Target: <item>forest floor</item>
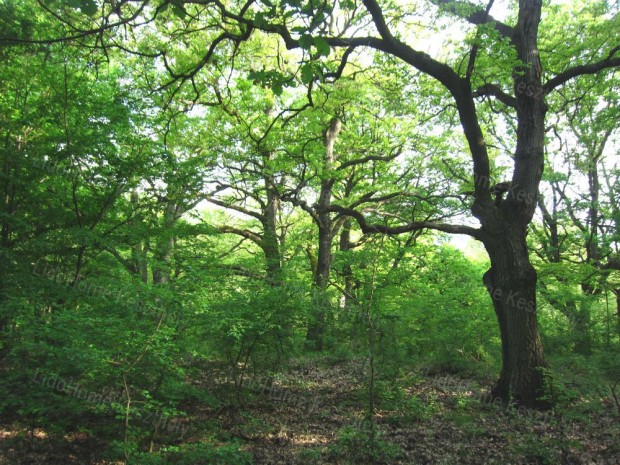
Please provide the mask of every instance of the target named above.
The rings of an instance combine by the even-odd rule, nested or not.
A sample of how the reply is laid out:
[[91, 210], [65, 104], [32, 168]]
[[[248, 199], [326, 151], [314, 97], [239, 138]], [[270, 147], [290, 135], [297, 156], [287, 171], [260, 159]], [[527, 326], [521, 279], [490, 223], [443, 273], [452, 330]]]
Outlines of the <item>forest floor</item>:
[[[544, 464], [555, 465], [620, 465], [620, 420], [614, 404], [604, 399], [596, 405], [581, 405], [572, 413], [518, 411], [488, 402], [486, 393], [475, 380], [449, 376], [425, 376], [414, 374], [375, 383], [376, 401], [374, 420], [376, 427], [375, 441], [368, 440], [369, 425], [364, 412], [368, 405], [368, 367], [362, 362], [326, 363], [316, 361], [294, 364], [286, 373], [273, 378], [248, 378], [242, 397], [235, 395], [234, 385], [222, 384], [222, 377], [216, 375], [193, 381], [201, 388], [236, 400], [210, 406], [193, 400], [183, 408], [192, 415], [186, 419], [188, 428], [182, 439], [183, 443], [211, 442], [215, 447], [239, 440], [240, 450], [251, 454], [255, 465], [324, 464], [385, 464], [484, 465], [491, 464], [514, 465]], [[0, 465], [29, 465], [42, 464], [117, 465], [125, 462], [103, 460], [106, 443], [83, 434], [52, 438], [42, 430], [31, 431], [26, 435], [6, 425], [0, 428]], [[195, 465], [210, 463], [235, 463], [197, 461]]]

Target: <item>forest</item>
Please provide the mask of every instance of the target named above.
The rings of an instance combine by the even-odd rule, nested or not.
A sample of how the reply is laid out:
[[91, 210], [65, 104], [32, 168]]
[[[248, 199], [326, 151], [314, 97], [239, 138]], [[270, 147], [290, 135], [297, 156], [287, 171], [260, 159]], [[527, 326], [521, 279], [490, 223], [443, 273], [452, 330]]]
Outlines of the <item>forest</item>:
[[0, 465], [286, 465], [290, 464], [539, 465], [620, 465], [620, 3], [616, 0], [19, 0], [0, 0]]

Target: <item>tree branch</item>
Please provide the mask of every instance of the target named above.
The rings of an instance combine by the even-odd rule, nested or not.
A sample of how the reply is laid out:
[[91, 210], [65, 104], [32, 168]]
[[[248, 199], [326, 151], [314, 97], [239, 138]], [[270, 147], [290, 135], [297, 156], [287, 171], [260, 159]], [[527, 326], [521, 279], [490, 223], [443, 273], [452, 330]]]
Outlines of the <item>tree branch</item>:
[[486, 84], [473, 91], [473, 97], [493, 96], [505, 105], [512, 108], [516, 108], [517, 101], [516, 98], [506, 93], [498, 86], [494, 84]]
[[462, 225], [456, 225], [441, 223], [435, 223], [426, 221], [414, 222], [404, 225], [393, 227], [375, 224], [368, 224], [363, 214], [357, 211], [332, 204], [330, 211], [336, 212], [354, 218], [357, 222], [364, 234], [380, 234], [395, 235], [423, 229], [428, 229], [440, 231], [452, 234], [461, 234], [468, 235], [481, 241], [482, 234], [482, 230]]
[[307, 204], [307, 202], [287, 193], [283, 193], [280, 197], [282, 201], [287, 201], [300, 208], [309, 214], [312, 218], [315, 223], [319, 224], [320, 220], [317, 213], [311, 206]]
[[348, 208], [353, 209], [365, 203], [382, 203], [397, 197], [406, 195], [406, 191], [400, 191], [388, 194], [378, 197], [372, 197], [378, 192], [372, 191], [361, 197], [353, 203]]
[[393, 42], [394, 38], [389, 30], [382, 11], [376, 0], [363, 0], [364, 4], [371, 16], [377, 30], [380, 35], [384, 40]]
[[[497, 20], [486, 12], [484, 8], [466, 1], [454, 0], [432, 0], [433, 3], [446, 11], [466, 20], [472, 24], [476, 25], [487, 24], [493, 24], [494, 28], [504, 37], [511, 38], [513, 33], [513, 28], [498, 20]], [[465, 14], [464, 10], [470, 11], [475, 10], [473, 13]]]
[[375, 155], [371, 155], [358, 159], [352, 160], [342, 163], [335, 169], [342, 170], [349, 167], [364, 164], [370, 161], [382, 161], [387, 162], [392, 160], [398, 157], [402, 152], [402, 146], [400, 146], [394, 153], [386, 156]]
[[595, 74], [602, 70], [620, 66], [620, 57], [614, 57], [620, 50], [620, 46], [617, 46], [612, 49], [607, 58], [597, 62], [585, 65], [578, 65], [568, 69], [552, 78], [543, 85], [543, 89], [545, 94], [549, 93], [553, 90], [571, 79], [584, 75]]
[[218, 264], [215, 266], [219, 269], [225, 270], [236, 275], [244, 277], [251, 278], [265, 279], [265, 277], [262, 273], [258, 273], [255, 271], [244, 267], [239, 265]]
[[[370, 47], [391, 54], [436, 79], [452, 92], [458, 92], [460, 80], [458, 74], [449, 66], [434, 59], [427, 54], [413, 49], [392, 36], [388, 28], [382, 13], [381, 8], [375, 0], [364, 0], [364, 4], [371, 15], [381, 38], [369, 37], [344, 38], [338, 37], [322, 37], [330, 46], [347, 48], [347, 56], [357, 47]], [[247, 33], [242, 36], [246, 37], [250, 31], [255, 29], [277, 34], [282, 38], [288, 50], [299, 48], [301, 43], [292, 36], [286, 25], [265, 23], [259, 25], [252, 20], [244, 17], [243, 13], [237, 14], [228, 11], [220, 0], [179, 0], [184, 3], [207, 4], [215, 4], [223, 17], [236, 21], [248, 27]]]
[[604, 270], [615, 270], [620, 271], [620, 260], [616, 258], [608, 258], [608, 259], [607, 263], [601, 265], [600, 268]]
[[551, 183], [553, 189], [557, 192], [560, 197], [565, 203], [569, 216], [573, 222], [573, 224], [579, 228], [581, 232], [586, 232], [587, 230], [586, 226], [578, 219], [573, 210], [572, 203], [566, 194], [564, 190], [560, 188], [558, 184], [554, 182]]
[[125, 259], [117, 250], [110, 246], [103, 246], [103, 250], [107, 251], [109, 253], [132, 274], [137, 274], [138, 270], [134, 264], [129, 260]]
[[252, 217], [257, 219], [262, 222], [266, 221], [265, 220], [264, 215], [237, 205], [232, 205], [218, 199], [208, 196], [204, 196], [205, 200], [209, 201], [209, 202], [224, 208], [236, 211]]
[[263, 238], [258, 234], [248, 230], [244, 229], [240, 229], [232, 226], [228, 226], [224, 225], [217, 228], [218, 231], [222, 233], [228, 233], [235, 234], [250, 240], [258, 245], [262, 247], [263, 242]]

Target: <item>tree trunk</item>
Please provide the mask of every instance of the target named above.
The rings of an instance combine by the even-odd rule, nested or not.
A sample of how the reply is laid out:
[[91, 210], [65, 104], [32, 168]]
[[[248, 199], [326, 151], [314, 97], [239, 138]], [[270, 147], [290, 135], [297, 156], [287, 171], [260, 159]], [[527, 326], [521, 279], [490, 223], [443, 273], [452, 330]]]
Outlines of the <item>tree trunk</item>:
[[539, 399], [543, 394], [543, 369], [547, 367], [543, 354], [542, 344], [538, 333], [536, 311], [536, 287], [537, 275], [530, 262], [525, 239], [525, 230], [518, 228], [507, 227], [493, 238], [485, 241], [485, 246], [491, 258], [491, 267], [485, 275], [484, 281], [493, 303], [498, 320], [502, 341], [502, 368], [499, 379], [492, 393], [494, 397], [521, 405], [532, 407], [548, 407], [547, 403]]
[[17, 178], [17, 170], [11, 166], [11, 158], [7, 154], [12, 153], [10, 145], [10, 135], [7, 131], [5, 146], [5, 154], [3, 158], [2, 178], [3, 178], [0, 206], [1, 219], [0, 228], [0, 257], [3, 263], [0, 266], [0, 337], [6, 338], [7, 342], [0, 351], [0, 360], [10, 351], [10, 347], [8, 333], [12, 324], [12, 319], [8, 311], [2, 307], [7, 300], [6, 296], [7, 282], [6, 276], [7, 272], [6, 264], [10, 263], [10, 257], [9, 253], [13, 247], [11, 221], [17, 211], [15, 204], [16, 187], [14, 182]]
[[483, 196], [477, 196], [472, 211], [482, 222], [482, 239], [491, 261], [491, 267], [485, 276], [485, 283], [494, 305], [502, 338], [502, 371], [492, 394], [504, 401], [528, 407], [545, 408], [550, 405], [542, 399], [544, 395], [544, 370], [547, 366], [537, 326], [536, 284], [537, 274], [530, 262], [526, 241], [527, 229], [536, 208], [539, 186], [544, 164], [545, 116], [547, 107], [543, 97], [541, 77], [542, 69], [537, 46], [538, 30], [541, 14], [541, 2], [537, 0], [520, 0], [518, 20], [512, 36], [513, 45], [522, 64], [516, 67], [513, 76], [517, 115], [517, 139], [513, 177], [505, 201], [499, 195], [492, 204]]
[[[582, 303], [580, 308], [575, 299], [566, 300], [566, 298], [559, 300], [554, 295], [555, 291], [546, 288], [543, 283], [541, 288], [548, 302], [565, 316], [569, 320], [574, 338], [575, 344], [573, 349], [575, 353], [588, 355], [591, 351], [590, 316], [589, 308]], [[562, 246], [558, 230], [558, 223], [557, 200], [554, 196], [554, 201], [551, 212], [546, 208], [543, 197], [539, 196], [538, 204], [542, 213], [544, 223], [548, 229], [549, 235], [548, 243], [544, 241], [546, 259], [550, 263], [561, 264], [563, 259], [561, 255]], [[572, 285], [569, 279], [568, 279], [560, 273], [555, 277], [561, 284], [568, 287]], [[586, 283], [581, 283], [582, 291], [587, 295]]]
[[[590, 204], [588, 211], [589, 235], [585, 244], [587, 262], [596, 266], [600, 261], [599, 238], [599, 230], [600, 222], [599, 205], [600, 183], [598, 171], [598, 163], [605, 145], [606, 139], [605, 142], [601, 143], [596, 153], [588, 153], [588, 176]], [[589, 302], [583, 302], [574, 316], [573, 326], [576, 337], [574, 352], [586, 355], [591, 354], [591, 338], [590, 331], [591, 315]], [[582, 293], [587, 296], [597, 295], [602, 292], [602, 288], [589, 282], [581, 282]]]
[[264, 213], [262, 248], [265, 256], [265, 264], [268, 282], [272, 286], [276, 286], [281, 284], [281, 259], [278, 235], [277, 230], [277, 217], [280, 207], [280, 199], [275, 185], [271, 177], [267, 176], [264, 178], [267, 200]]
[[[136, 238], [131, 245], [132, 254], [130, 272], [139, 276], [143, 283], [148, 283], [148, 262], [147, 255], [148, 249], [141, 238]], [[132, 190], [130, 199], [132, 206], [136, 212], [134, 218], [129, 221], [128, 223], [130, 227], [137, 228], [142, 226], [144, 221], [143, 216], [140, 212], [140, 199], [137, 190]]]
[[312, 304], [314, 312], [314, 319], [309, 326], [307, 339], [314, 342], [314, 351], [322, 351], [323, 347], [323, 338], [326, 314], [331, 310], [331, 303], [327, 291], [331, 265], [333, 258], [331, 249], [333, 239], [331, 231], [331, 220], [328, 212], [326, 215], [320, 214], [321, 221], [323, 226], [319, 228], [319, 243], [317, 265], [314, 277], [314, 286]]
[[566, 316], [570, 323], [571, 329], [573, 335], [574, 345], [573, 350], [576, 354], [587, 355], [591, 354], [592, 340], [590, 331], [591, 315], [586, 303], [581, 303], [580, 307], [575, 300], [571, 300], [563, 304], [559, 302], [555, 303], [550, 301], [560, 312]]
[[612, 289], [612, 292], [615, 294], [616, 298], [616, 304], [617, 314], [616, 312], [617, 320], [617, 331], [619, 339], [620, 339], [620, 289]]
[[171, 270], [171, 263], [174, 250], [175, 240], [170, 230], [173, 228], [178, 218], [177, 205], [172, 201], [168, 201], [166, 208], [164, 219], [164, 229], [162, 233], [162, 237], [158, 240], [158, 245], [155, 254], [155, 262], [153, 268], [153, 284], [164, 284], [170, 282]]
[[[279, 193], [273, 177], [267, 174], [264, 178], [264, 183], [266, 195], [266, 202], [262, 210], [261, 220], [263, 231], [262, 239], [260, 243], [265, 259], [266, 282], [272, 288], [283, 287], [281, 244], [278, 232], [278, 216], [281, 206], [281, 201]], [[286, 313], [281, 314], [278, 322], [281, 326], [283, 332], [278, 332], [279, 340], [292, 338], [294, 331], [294, 327], [291, 312], [286, 311]], [[271, 156], [271, 152], [264, 152], [263, 155], [264, 166], [267, 166]]]
[[[353, 272], [351, 265], [348, 261], [348, 257], [344, 257], [345, 262], [341, 271], [343, 279], [344, 291], [342, 298], [342, 308], [345, 310], [349, 310], [355, 287]], [[351, 242], [350, 244], [351, 230], [351, 220], [347, 220], [344, 224], [340, 234], [339, 248], [340, 252], [346, 252], [350, 250]]]
[[[323, 351], [324, 330], [326, 314], [331, 309], [331, 303], [327, 293], [327, 287], [329, 279], [331, 264], [333, 258], [331, 249], [333, 239], [331, 227], [331, 218], [330, 214], [327, 210], [319, 213], [319, 240], [318, 255], [313, 279], [312, 304], [311, 320], [308, 328], [306, 337], [308, 348], [315, 351]], [[329, 194], [331, 197], [331, 189]]]
[[319, 230], [318, 253], [317, 264], [314, 274], [314, 287], [313, 292], [311, 318], [306, 335], [307, 347], [317, 351], [322, 351], [323, 344], [326, 314], [331, 310], [331, 303], [327, 291], [331, 264], [333, 259], [332, 250], [333, 235], [331, 214], [330, 210], [332, 191], [335, 179], [329, 175], [334, 166], [334, 147], [336, 139], [341, 129], [341, 121], [337, 118], [333, 118], [329, 128], [325, 134], [326, 154], [324, 168], [324, 177], [321, 183], [321, 189], [316, 208], [316, 222]]
[[591, 355], [592, 351], [591, 322], [591, 315], [589, 306], [590, 302], [582, 302], [575, 315], [573, 322], [573, 327], [575, 338], [574, 352], [583, 355]]

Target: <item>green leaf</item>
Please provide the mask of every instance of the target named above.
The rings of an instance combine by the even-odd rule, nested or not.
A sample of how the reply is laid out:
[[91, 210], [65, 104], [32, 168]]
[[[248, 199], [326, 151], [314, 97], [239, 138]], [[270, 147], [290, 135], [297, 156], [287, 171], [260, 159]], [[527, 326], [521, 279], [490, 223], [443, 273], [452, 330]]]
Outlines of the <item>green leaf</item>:
[[271, 87], [271, 88], [275, 95], [276, 95], [280, 96], [283, 92], [283, 83], [281, 82], [274, 82]]
[[327, 57], [330, 53], [330, 47], [328, 43], [324, 38], [320, 37], [315, 37], [314, 40], [314, 44], [316, 48], [319, 55], [320, 56], [325, 56]]
[[85, 14], [89, 16], [94, 16], [98, 11], [98, 6], [94, 0], [82, 0], [80, 6], [80, 10]]
[[256, 14], [254, 20], [255, 25], [260, 28], [261, 27], [265, 26], [267, 23], [266, 19], [265, 18], [265, 13], [261, 12], [260, 12]]
[[311, 35], [305, 34], [304, 34], [300, 37], [299, 42], [300, 46], [302, 49], [309, 50], [314, 44], [314, 40]]
[[264, 77], [264, 73], [262, 72], [257, 72], [253, 71], [249, 73], [247, 79], [254, 82], [254, 83], [261, 82], [263, 81]]
[[306, 63], [300, 68], [302, 82], [305, 84], [309, 84], [314, 78], [314, 72], [313, 68], [312, 63]]
[[181, 4], [173, 4], [172, 6], [172, 10], [175, 15], [182, 19], [186, 17], [187, 13], [186, 9], [185, 11], [185, 6]]

